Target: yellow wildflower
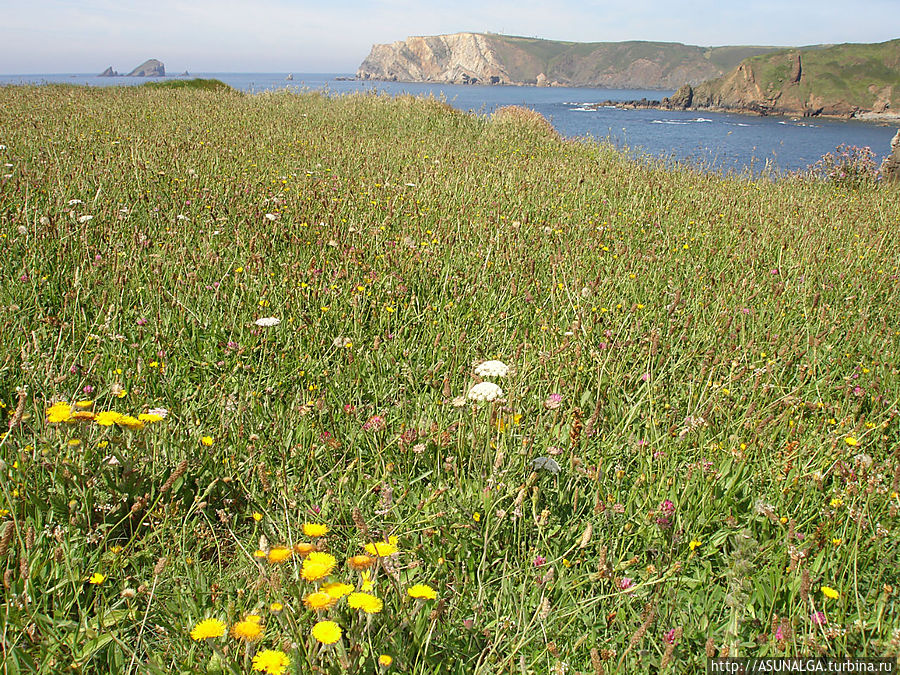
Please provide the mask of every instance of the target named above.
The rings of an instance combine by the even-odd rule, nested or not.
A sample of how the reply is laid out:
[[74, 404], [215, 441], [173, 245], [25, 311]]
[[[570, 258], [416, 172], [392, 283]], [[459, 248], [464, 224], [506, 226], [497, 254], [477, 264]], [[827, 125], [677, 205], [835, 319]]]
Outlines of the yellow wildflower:
[[284, 562], [290, 558], [293, 552], [291, 548], [281, 546], [277, 546], [270, 549], [267, 557], [269, 562], [273, 564], [278, 564]]
[[424, 584], [417, 584], [407, 589], [407, 594], [411, 597], [420, 600], [428, 600], [435, 599], [437, 596], [436, 591], [429, 586]]
[[260, 640], [263, 636], [263, 627], [258, 619], [253, 615], [245, 618], [245, 619], [234, 624], [231, 629], [231, 635], [236, 639], [246, 642], [254, 642]]
[[318, 591], [305, 596], [303, 600], [304, 604], [310, 609], [316, 611], [323, 611], [328, 609], [336, 602], [336, 598], [325, 592]]
[[55, 404], [46, 410], [47, 420], [50, 423], [57, 423], [66, 421], [70, 419], [72, 413], [72, 409], [70, 405], [63, 402]]
[[339, 625], [332, 621], [321, 621], [315, 624], [311, 632], [313, 637], [322, 644], [334, 644], [342, 637], [342, 631]]
[[191, 631], [190, 636], [193, 640], [198, 641], [206, 639], [222, 637], [225, 633], [226, 627], [222, 621], [214, 618], [208, 618], [197, 623]]
[[371, 594], [359, 592], [353, 592], [348, 597], [348, 603], [351, 608], [360, 609], [368, 614], [372, 614], [381, 612], [383, 608], [383, 604], [382, 600]]
[[826, 586], [822, 586], [820, 589], [825, 597], [831, 599], [837, 599], [840, 595], [838, 591], [830, 587]]
[[316, 537], [321, 537], [328, 533], [329, 529], [327, 525], [314, 523], [303, 523], [303, 531], [306, 536], [315, 538]]
[[272, 675], [283, 675], [289, 667], [291, 662], [289, 656], [282, 651], [266, 649], [261, 651], [254, 656], [252, 663], [252, 670], [262, 672]]

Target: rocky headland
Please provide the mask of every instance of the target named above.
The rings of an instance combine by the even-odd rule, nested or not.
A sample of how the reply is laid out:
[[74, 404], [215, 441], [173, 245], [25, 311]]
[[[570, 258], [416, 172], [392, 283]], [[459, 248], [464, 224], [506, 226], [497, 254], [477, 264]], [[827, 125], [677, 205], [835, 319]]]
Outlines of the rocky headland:
[[482, 33], [458, 33], [446, 35], [413, 37], [389, 44], [376, 44], [357, 71], [357, 79], [462, 84], [564, 86], [580, 86], [649, 89], [675, 89], [686, 83], [696, 84], [723, 74], [745, 57], [775, 51], [775, 47], [724, 47], [708, 48], [672, 43], [645, 42], [591, 43], [565, 42]]

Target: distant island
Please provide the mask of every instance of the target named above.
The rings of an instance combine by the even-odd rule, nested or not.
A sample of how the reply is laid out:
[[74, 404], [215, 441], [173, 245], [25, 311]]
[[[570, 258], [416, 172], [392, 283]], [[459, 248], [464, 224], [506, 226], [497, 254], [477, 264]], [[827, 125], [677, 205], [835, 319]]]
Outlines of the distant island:
[[[128, 77], [165, 77], [165, 65], [160, 61], [155, 59], [149, 59], [135, 68], [125, 76]], [[119, 77], [123, 76], [110, 66], [97, 76], [101, 77]]]
[[448, 35], [413, 37], [392, 44], [376, 44], [357, 71], [356, 79], [464, 84], [559, 86], [678, 90], [672, 97], [623, 103], [603, 102], [620, 107], [646, 107], [683, 110], [706, 110], [799, 116], [824, 116], [890, 122], [900, 121], [900, 39], [876, 44], [821, 45], [804, 47], [735, 46], [705, 47], [659, 42], [624, 42], [576, 43], [482, 33], [460, 33]]

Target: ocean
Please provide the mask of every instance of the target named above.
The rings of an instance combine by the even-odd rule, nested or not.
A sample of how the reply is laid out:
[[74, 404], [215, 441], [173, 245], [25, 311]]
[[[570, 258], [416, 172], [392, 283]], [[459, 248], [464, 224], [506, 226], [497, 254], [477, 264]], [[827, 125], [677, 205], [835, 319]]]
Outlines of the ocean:
[[[563, 136], [608, 141], [636, 156], [648, 155], [692, 164], [721, 173], [758, 173], [765, 170], [783, 173], [801, 171], [841, 144], [872, 148], [880, 161], [887, 153], [896, 128], [865, 122], [807, 118], [763, 117], [725, 113], [665, 111], [640, 109], [628, 110], [613, 107], [589, 108], [590, 104], [606, 101], [657, 100], [674, 93], [670, 91], [618, 90], [591, 88], [459, 85], [381, 82], [346, 80], [351, 74], [293, 73], [293, 80], [286, 80], [288, 73], [191, 73], [191, 77], [217, 78], [237, 89], [254, 93], [284, 89], [293, 91], [322, 90], [335, 95], [358, 91], [440, 97], [457, 109], [483, 116], [504, 105], [524, 105], [544, 115]], [[35, 75], [0, 75], [0, 85], [57, 82], [96, 86], [121, 86], [138, 85], [149, 81], [142, 78], [106, 78], [81, 74], [39, 74]]]

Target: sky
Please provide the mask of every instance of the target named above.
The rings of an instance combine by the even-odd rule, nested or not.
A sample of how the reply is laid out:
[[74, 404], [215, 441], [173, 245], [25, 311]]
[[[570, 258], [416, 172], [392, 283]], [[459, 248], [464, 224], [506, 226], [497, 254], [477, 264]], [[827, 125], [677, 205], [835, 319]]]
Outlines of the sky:
[[794, 46], [848, 42], [879, 42], [900, 37], [899, 0], [561, 0], [538, 2], [531, 0], [462, 0], [435, 2], [424, 0], [163, 0], [138, 2], [127, 0], [0, 0], [0, 74], [63, 73], [98, 73], [109, 66], [126, 73], [150, 57], [163, 61], [168, 72], [303, 72], [354, 73], [374, 43], [390, 43], [414, 35], [431, 35], [469, 31], [588, 42], [595, 41], [652, 40], [707, 46], [744, 44]]

